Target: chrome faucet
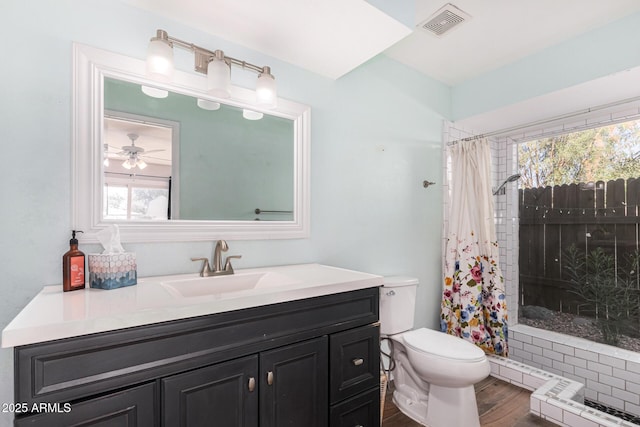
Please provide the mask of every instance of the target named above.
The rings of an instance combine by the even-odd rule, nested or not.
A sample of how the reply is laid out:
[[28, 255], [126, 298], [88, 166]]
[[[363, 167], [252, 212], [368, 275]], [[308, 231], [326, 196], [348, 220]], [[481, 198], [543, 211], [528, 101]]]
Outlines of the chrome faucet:
[[231, 259], [237, 259], [241, 258], [241, 255], [233, 255], [226, 257], [226, 259], [223, 268], [222, 257], [222, 252], [226, 252], [228, 249], [228, 243], [224, 240], [220, 240], [216, 242], [213, 258], [213, 269], [210, 268], [209, 260], [206, 258], [191, 258], [192, 261], [202, 261], [202, 267], [200, 273], [201, 277], [225, 275], [235, 274], [231, 263]]

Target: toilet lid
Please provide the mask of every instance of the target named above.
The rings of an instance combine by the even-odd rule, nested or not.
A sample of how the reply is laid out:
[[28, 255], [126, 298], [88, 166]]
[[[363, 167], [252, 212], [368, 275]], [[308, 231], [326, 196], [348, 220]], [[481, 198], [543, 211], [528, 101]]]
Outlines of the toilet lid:
[[480, 361], [485, 358], [485, 354], [483, 350], [470, 342], [460, 338], [441, 332], [424, 328], [415, 330], [404, 333], [403, 338], [406, 345], [416, 351], [431, 354], [445, 358], [471, 362]]

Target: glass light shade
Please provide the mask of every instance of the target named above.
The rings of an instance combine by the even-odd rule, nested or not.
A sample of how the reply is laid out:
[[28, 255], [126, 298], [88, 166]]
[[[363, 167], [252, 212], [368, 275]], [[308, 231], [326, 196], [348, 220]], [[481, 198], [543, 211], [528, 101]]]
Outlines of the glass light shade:
[[104, 167], [109, 167], [110, 162], [109, 159], [110, 158], [105, 157], [103, 163]]
[[243, 117], [248, 120], [259, 120], [263, 118], [263, 113], [250, 110], [246, 109], [243, 109]]
[[197, 106], [202, 109], [213, 111], [217, 110], [221, 107], [220, 103], [213, 101], [212, 101], [199, 98], [197, 100]]
[[149, 42], [147, 53], [146, 70], [147, 77], [162, 82], [170, 82], [173, 76], [174, 69], [173, 56], [173, 50], [168, 42], [158, 39], [154, 39]]
[[146, 168], [147, 166], [146, 161], [145, 163], [142, 159], [138, 159], [136, 163], [137, 167], [142, 170]]
[[142, 85], [141, 88], [142, 92], [147, 95], [151, 97], [158, 98], [166, 98], [168, 95], [168, 91], [161, 89], [156, 88]]
[[128, 170], [132, 168], [132, 166], [129, 161], [129, 159], [128, 159], [126, 160], [122, 163], [122, 165], [123, 167]]
[[207, 68], [208, 84], [208, 92], [212, 95], [219, 98], [229, 98], [231, 95], [231, 83], [230, 66], [223, 60], [214, 58], [214, 59], [210, 61]]
[[275, 78], [271, 74], [262, 72], [258, 77], [256, 87], [256, 105], [265, 108], [275, 108], [277, 105], [277, 98]]

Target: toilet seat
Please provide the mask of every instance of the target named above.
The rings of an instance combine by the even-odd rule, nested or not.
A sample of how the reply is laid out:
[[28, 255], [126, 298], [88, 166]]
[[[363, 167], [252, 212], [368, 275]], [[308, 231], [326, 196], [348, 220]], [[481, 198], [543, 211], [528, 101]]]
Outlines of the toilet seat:
[[425, 328], [418, 329], [406, 332], [402, 336], [406, 346], [417, 352], [428, 354], [450, 360], [455, 360], [461, 362], [482, 362], [486, 357], [484, 351], [470, 342], [465, 340], [445, 333], [432, 330]]

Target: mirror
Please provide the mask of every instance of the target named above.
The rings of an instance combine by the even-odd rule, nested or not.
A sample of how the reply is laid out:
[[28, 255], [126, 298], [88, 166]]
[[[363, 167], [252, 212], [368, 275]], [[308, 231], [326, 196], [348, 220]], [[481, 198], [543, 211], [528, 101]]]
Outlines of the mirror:
[[104, 160], [103, 219], [129, 220], [204, 220], [293, 221], [293, 184], [294, 124], [293, 120], [219, 103], [202, 104], [198, 98], [169, 91], [167, 97], [159, 99], [145, 95], [140, 84], [104, 77]]
[[[95, 233], [110, 224], [118, 223], [123, 241], [155, 241], [235, 239], [299, 238], [308, 236], [309, 182], [309, 107], [279, 98], [276, 110], [260, 110], [253, 106], [254, 91], [233, 86], [231, 99], [218, 100], [205, 93], [206, 77], [178, 71], [172, 84], [161, 84], [145, 80], [144, 61], [77, 44], [74, 48], [74, 131], [73, 228], [85, 231], [84, 241], [96, 241]], [[166, 93], [164, 98], [151, 97], [145, 93], [156, 90]]]

